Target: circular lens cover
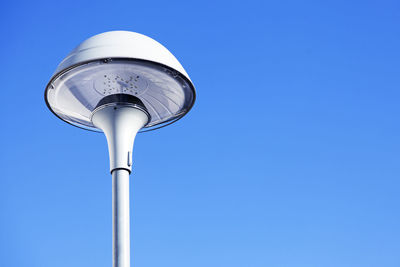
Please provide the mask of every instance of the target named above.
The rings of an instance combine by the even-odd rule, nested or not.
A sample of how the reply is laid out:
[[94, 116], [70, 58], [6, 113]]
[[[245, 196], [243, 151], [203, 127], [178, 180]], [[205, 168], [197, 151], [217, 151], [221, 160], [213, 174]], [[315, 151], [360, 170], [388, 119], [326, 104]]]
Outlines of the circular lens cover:
[[145, 60], [127, 59], [107, 59], [91, 61], [73, 66], [53, 76], [46, 89], [45, 94], [46, 102], [51, 111], [63, 120], [75, 126], [89, 130], [100, 131], [92, 123], [90, 117], [97, 105], [104, 97], [115, 94], [126, 94], [135, 96], [142, 101], [151, 117], [150, 121], [141, 131], [147, 131], [165, 126], [183, 117], [193, 106], [195, 99], [195, 90], [193, 84], [185, 76], [173, 69], [161, 64]]

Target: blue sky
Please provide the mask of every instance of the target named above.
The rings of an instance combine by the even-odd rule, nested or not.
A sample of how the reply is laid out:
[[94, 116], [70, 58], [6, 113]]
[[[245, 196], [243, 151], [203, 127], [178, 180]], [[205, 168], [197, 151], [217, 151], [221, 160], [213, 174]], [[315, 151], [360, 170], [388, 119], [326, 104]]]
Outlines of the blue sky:
[[400, 267], [400, 146], [399, 107], [400, 90], [400, 22], [398, 1], [172, 1], [48, 1], [2, 1], [1, 6], [2, 62], [1, 67], [2, 105], [0, 204], [0, 266], [58, 267], [83, 266], [111, 266], [111, 178], [108, 171], [108, 156], [105, 136], [73, 127], [56, 118], [46, 107], [43, 97], [44, 88], [57, 65], [75, 46], [88, 37], [108, 30], [128, 30], [143, 33], [161, 42], [180, 60], [197, 88], [197, 101], [191, 112], [176, 124], [154, 132], [140, 134], [135, 142], [131, 197], [132, 266], [149, 267], [163, 266], [180, 267], [214, 266], [245, 267]]

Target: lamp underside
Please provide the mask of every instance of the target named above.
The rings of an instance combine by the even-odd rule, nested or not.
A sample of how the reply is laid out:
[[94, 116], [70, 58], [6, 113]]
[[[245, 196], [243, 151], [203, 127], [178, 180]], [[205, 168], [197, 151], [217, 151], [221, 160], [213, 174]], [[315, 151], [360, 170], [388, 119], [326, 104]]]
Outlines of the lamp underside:
[[141, 131], [147, 131], [156, 129], [170, 124], [184, 116], [193, 106], [195, 99], [195, 90], [192, 82], [179, 72], [162, 64], [150, 61], [135, 59], [114, 58], [95, 60], [74, 65], [54, 75], [47, 86], [45, 93], [46, 104], [53, 113], [63, 120], [75, 126], [94, 131], [102, 131], [93, 125], [91, 118], [92, 113], [100, 101], [107, 96], [118, 94], [125, 94], [134, 96], [141, 100], [150, 115], [151, 119]]

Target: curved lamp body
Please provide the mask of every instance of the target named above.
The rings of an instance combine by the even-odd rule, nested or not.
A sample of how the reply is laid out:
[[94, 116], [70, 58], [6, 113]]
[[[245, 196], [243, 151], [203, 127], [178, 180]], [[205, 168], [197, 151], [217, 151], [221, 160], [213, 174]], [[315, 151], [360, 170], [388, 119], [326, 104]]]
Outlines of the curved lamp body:
[[156, 41], [139, 33], [124, 31], [113, 31], [96, 35], [83, 42], [70, 53], [59, 65], [47, 86], [45, 93], [46, 102], [50, 110], [61, 119], [75, 126], [94, 131], [101, 131], [92, 122], [90, 118], [99, 101], [106, 96], [114, 94], [127, 94], [137, 97], [143, 102], [151, 116], [150, 120], [144, 127], [144, 131], [155, 129], [169, 124], [183, 117], [193, 106], [195, 99], [195, 90], [193, 84], [183, 67], [178, 61], [166, 48]]

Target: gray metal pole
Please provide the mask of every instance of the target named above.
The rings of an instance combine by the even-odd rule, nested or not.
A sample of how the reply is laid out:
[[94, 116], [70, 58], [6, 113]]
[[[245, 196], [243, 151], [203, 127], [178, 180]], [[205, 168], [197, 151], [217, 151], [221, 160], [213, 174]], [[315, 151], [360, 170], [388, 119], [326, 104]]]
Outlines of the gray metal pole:
[[113, 224], [113, 267], [130, 267], [130, 226], [129, 203], [129, 172], [124, 169], [116, 169], [112, 171], [112, 202]]

